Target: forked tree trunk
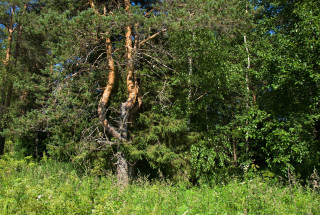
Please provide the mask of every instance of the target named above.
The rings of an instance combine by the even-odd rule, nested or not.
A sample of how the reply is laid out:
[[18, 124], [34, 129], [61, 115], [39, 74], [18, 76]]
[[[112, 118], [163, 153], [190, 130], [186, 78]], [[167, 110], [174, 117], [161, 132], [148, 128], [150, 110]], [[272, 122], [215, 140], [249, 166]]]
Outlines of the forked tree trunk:
[[[98, 112], [99, 118], [105, 130], [112, 136], [118, 140], [118, 150], [116, 154], [117, 162], [117, 172], [118, 186], [122, 189], [129, 185], [129, 165], [125, 155], [121, 149], [121, 144], [128, 144], [128, 122], [130, 114], [132, 114], [140, 107], [141, 103], [141, 98], [137, 95], [139, 95], [139, 86], [134, 74], [133, 55], [132, 33], [131, 26], [127, 24], [126, 28], [125, 37], [126, 63], [126, 81], [128, 93], [128, 97], [126, 102], [122, 103], [120, 109], [120, 120], [119, 129], [117, 129], [110, 124], [106, 118], [106, 106], [111, 94], [112, 89], [115, 81], [115, 70], [114, 61], [112, 55], [112, 46], [110, 37], [107, 34], [106, 44], [106, 48], [107, 58], [109, 70], [108, 83], [104, 91], [99, 103], [98, 108]], [[125, 10], [128, 16], [131, 16], [130, 6], [131, 8], [130, 0], [124, 0]], [[89, 2], [91, 7], [92, 7], [97, 15], [99, 12], [95, 7], [94, 3], [90, 0]], [[105, 9], [103, 15], [107, 15]]]
[[[126, 65], [127, 79], [126, 77], [127, 84], [128, 96], [127, 101], [121, 104], [120, 113], [120, 127], [119, 131], [121, 135], [121, 142], [128, 142], [128, 123], [130, 112], [134, 107], [136, 103], [139, 91], [139, 87], [134, 73], [133, 56], [132, 29], [131, 31], [131, 25], [127, 25], [126, 28], [125, 38], [126, 52]], [[117, 169], [118, 183], [119, 187], [123, 188], [129, 185], [129, 165], [124, 153], [121, 151], [121, 147], [118, 147], [118, 151], [117, 156], [118, 160], [117, 165]], [[131, 7], [130, 0], [125, 0], [125, 10], [128, 16], [131, 16], [130, 5]], [[138, 105], [142, 104], [139, 100]]]
[[[125, 40], [126, 82], [128, 94], [127, 100], [121, 104], [120, 108], [119, 127], [117, 128], [113, 127], [106, 118], [106, 106], [110, 97], [115, 80], [115, 66], [112, 54], [112, 42], [109, 35], [107, 33], [106, 44], [106, 49], [109, 73], [108, 79], [108, 83], [105, 89], [98, 105], [98, 115], [104, 129], [113, 137], [117, 139], [117, 144], [118, 144], [116, 156], [117, 160], [117, 165], [118, 185], [121, 189], [129, 185], [129, 177], [131, 169], [123, 151], [121, 145], [129, 143], [128, 127], [129, 121], [137, 110], [141, 107], [142, 102], [142, 98], [139, 91], [139, 84], [135, 76], [134, 67], [134, 61], [133, 56], [135, 52], [141, 45], [158, 36], [161, 32], [165, 32], [166, 28], [154, 34], [149, 36], [141, 42], [138, 42], [138, 38], [135, 38], [135, 44], [133, 44], [133, 36], [137, 36], [132, 34], [133, 24], [128, 23], [125, 29], [125, 33], [124, 40]], [[99, 13], [100, 9], [96, 7], [93, 0], [89, 0], [89, 4], [93, 10], [97, 15], [104, 16], [108, 14], [105, 6], [103, 6], [103, 13]], [[131, 5], [130, 0], [124, 0], [124, 7], [126, 14], [129, 18], [133, 15], [130, 9]], [[139, 26], [137, 22], [134, 26]], [[111, 11], [109, 15], [112, 15]]]

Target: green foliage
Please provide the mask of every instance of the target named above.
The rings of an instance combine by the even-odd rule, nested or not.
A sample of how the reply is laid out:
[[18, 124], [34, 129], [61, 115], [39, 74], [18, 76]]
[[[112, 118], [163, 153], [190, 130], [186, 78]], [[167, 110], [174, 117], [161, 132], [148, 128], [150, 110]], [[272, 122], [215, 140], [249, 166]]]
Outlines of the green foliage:
[[[150, 112], [146, 112], [140, 115], [138, 120], [139, 124], [138, 125], [140, 129], [134, 135], [134, 141], [133, 146], [128, 148], [133, 160], [134, 159], [148, 161], [151, 168], [157, 170], [159, 169], [165, 177], [173, 177], [177, 179], [180, 177], [187, 179], [190, 172], [188, 172], [188, 155], [186, 152], [191, 143], [187, 133], [187, 126], [184, 120], [174, 118], [155, 113], [155, 111]], [[145, 175], [149, 173], [144, 171], [143, 167], [137, 166], [138, 170]]]

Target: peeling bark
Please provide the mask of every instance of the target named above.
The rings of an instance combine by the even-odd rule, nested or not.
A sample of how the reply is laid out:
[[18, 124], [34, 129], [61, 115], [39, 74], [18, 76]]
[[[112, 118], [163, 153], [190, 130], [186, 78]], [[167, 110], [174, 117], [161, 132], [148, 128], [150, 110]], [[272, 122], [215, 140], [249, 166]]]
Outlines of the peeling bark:
[[140, 94], [140, 90], [138, 93], [137, 102], [134, 107], [130, 110], [129, 115], [130, 116], [131, 116], [141, 107], [142, 103], [142, 96]]
[[133, 69], [134, 69], [133, 62], [132, 51], [133, 53], [132, 41], [132, 37], [131, 26], [127, 26], [126, 29], [126, 36], [125, 34], [126, 40], [126, 51], [127, 69], [126, 67], [127, 73], [127, 88], [129, 95], [127, 100], [125, 104], [125, 107], [129, 110], [134, 107], [137, 97], [137, 95], [139, 91], [139, 87], [137, 82], [135, 79], [135, 75]]
[[8, 42], [8, 46], [6, 50], [6, 55], [4, 64], [6, 65], [4, 66], [9, 66], [11, 55], [12, 40], [13, 34], [13, 27], [11, 26], [8, 30], [8, 36], [7, 40]]
[[[127, 89], [129, 94], [126, 102], [121, 104], [120, 113], [120, 132], [122, 137], [123, 137], [122, 141], [127, 142], [128, 140], [128, 123], [129, 119], [130, 111], [135, 105], [137, 98], [139, 90], [138, 82], [135, 78], [133, 62], [133, 54], [132, 33], [131, 26], [127, 24], [126, 29], [125, 37], [126, 55], [126, 59], [127, 63], [126, 67], [127, 75], [126, 82], [127, 80]], [[128, 186], [129, 182], [129, 173], [128, 162], [126, 158], [124, 153], [122, 152], [120, 147], [118, 147], [118, 154], [117, 158], [118, 158], [117, 166], [118, 186], [122, 188]], [[130, 0], [125, 0], [125, 10], [128, 16], [132, 15], [130, 9], [131, 3], [130, 5]], [[141, 99], [140, 104], [141, 106]]]
[[105, 115], [106, 105], [110, 97], [111, 92], [114, 85], [115, 79], [115, 73], [114, 62], [112, 56], [112, 50], [110, 38], [108, 37], [106, 40], [107, 58], [109, 70], [108, 81], [108, 83], [105, 89], [99, 103], [98, 110], [99, 117], [101, 121], [104, 121], [105, 119]]
[[[121, 189], [125, 187], [129, 184], [129, 173], [130, 171], [129, 164], [123, 151], [121, 145], [126, 144], [130, 144], [129, 140], [130, 138], [128, 132], [128, 124], [132, 121], [132, 117], [142, 105], [142, 97], [139, 90], [139, 82], [135, 76], [134, 65], [134, 55], [139, 47], [143, 44], [156, 37], [167, 29], [163, 29], [156, 33], [139, 42], [137, 32], [133, 33], [133, 28], [138, 29], [139, 23], [134, 24], [128, 23], [125, 27], [125, 34], [123, 38], [125, 43], [125, 57], [126, 65], [125, 69], [126, 73], [126, 82], [128, 94], [126, 101], [120, 104], [120, 122], [118, 128], [112, 126], [106, 117], [106, 107], [112, 92], [115, 80], [115, 65], [112, 54], [112, 45], [110, 36], [107, 35], [106, 43], [106, 47], [108, 66], [109, 73], [108, 78], [108, 83], [98, 104], [98, 115], [103, 127], [108, 133], [110, 135], [118, 140], [112, 143], [118, 144], [116, 156], [117, 160], [117, 165], [118, 185]], [[103, 6], [103, 12], [96, 7], [93, 0], [89, 0], [89, 4], [96, 14], [100, 16], [105, 16], [108, 14], [105, 6], [99, 5], [97, 6]], [[130, 0], [123, 0], [126, 15], [130, 18], [132, 16]], [[133, 37], [135, 37], [135, 41], [133, 45]], [[108, 13], [112, 15], [112, 12]]]
[[[126, 49], [126, 59], [127, 63], [126, 68], [127, 74], [126, 79], [127, 83], [128, 97], [126, 102], [121, 104], [120, 115], [121, 122], [120, 129], [121, 133], [123, 133], [123, 137], [127, 140], [128, 136], [127, 135], [127, 127], [130, 111], [135, 105], [139, 91], [139, 88], [137, 80], [135, 78], [133, 62], [133, 54], [132, 33], [131, 26], [129, 25], [127, 26], [126, 27], [125, 39]], [[129, 17], [130, 15], [130, 0], [125, 0], [125, 9], [128, 15]]]
[[120, 133], [110, 124], [106, 118], [106, 106], [110, 97], [115, 80], [115, 70], [114, 61], [112, 55], [112, 47], [111, 40], [108, 36], [106, 39], [106, 44], [107, 58], [109, 70], [108, 81], [108, 83], [99, 102], [98, 107], [98, 112], [99, 118], [102, 123], [103, 127], [107, 130], [109, 134], [118, 139], [122, 138]]
[[[126, 48], [126, 58], [127, 64], [126, 68], [127, 72], [127, 88], [129, 95], [125, 105], [128, 110], [128, 111], [134, 107], [137, 97], [139, 91], [139, 87], [137, 82], [135, 79], [134, 69], [133, 62], [133, 55], [132, 36], [132, 32], [131, 27], [129, 24], [126, 28], [125, 40]], [[129, 17], [131, 15], [130, 6], [130, 0], [125, 0], [125, 9]]]
[[[8, 79], [8, 71], [10, 66], [11, 52], [12, 43], [13, 33], [13, 24], [11, 24], [9, 28], [8, 26], [8, 33], [7, 42], [8, 44], [6, 49], [6, 53], [5, 60], [3, 60], [6, 70], [5, 74], [4, 74], [2, 86], [5, 88], [8, 84], [9, 80]], [[5, 89], [3, 89], [2, 92], [2, 97], [1, 95], [2, 100], [2, 104], [6, 107], [7, 99], [7, 93], [6, 95], [7, 90]]]

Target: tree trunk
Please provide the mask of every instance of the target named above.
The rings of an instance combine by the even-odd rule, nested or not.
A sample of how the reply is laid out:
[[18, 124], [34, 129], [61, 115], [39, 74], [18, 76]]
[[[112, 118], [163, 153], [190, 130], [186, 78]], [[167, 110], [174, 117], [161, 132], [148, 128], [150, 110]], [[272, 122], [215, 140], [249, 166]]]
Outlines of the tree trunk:
[[[1, 121], [0, 134], [6, 127], [6, 114], [10, 105], [13, 86], [11, 81], [9, 79], [8, 74], [9, 76], [10, 64], [11, 52], [14, 29], [13, 17], [15, 13], [15, 6], [14, 4], [11, 8], [10, 21], [10, 25], [7, 26], [8, 35], [7, 40], [8, 45], [7, 43], [6, 51], [5, 60], [3, 60], [5, 67], [5, 73], [3, 79], [3, 87], [1, 95], [0, 112], [0, 118], [2, 122]], [[0, 135], [0, 154], [1, 156], [4, 152], [5, 142], [5, 138], [1, 133]]]
[[[139, 89], [138, 83], [135, 78], [133, 62], [133, 55], [132, 32], [131, 27], [129, 24], [126, 28], [125, 38], [126, 52], [126, 56], [127, 86], [128, 93], [129, 93], [127, 101], [121, 104], [120, 113], [120, 127], [119, 131], [121, 135], [121, 142], [128, 142], [128, 121], [130, 112], [134, 107], [136, 103], [138, 95]], [[122, 189], [128, 186], [129, 182], [129, 171], [128, 162], [125, 155], [121, 150], [119, 145], [117, 156], [118, 161], [117, 164], [118, 186]], [[131, 3], [130, 5], [130, 0], [125, 0], [125, 9], [128, 16], [132, 15], [130, 9]], [[138, 106], [142, 103], [138, 102]]]
[[[5, 141], [5, 137], [1, 135], [0, 136], [0, 155], [3, 155], [4, 151]], [[0, 129], [0, 133], [3, 132], [3, 129]]]
[[[142, 103], [142, 99], [139, 92], [139, 85], [134, 72], [133, 55], [138, 45], [137, 44], [141, 45], [144, 42], [155, 37], [160, 33], [158, 33], [147, 38], [146, 40], [138, 43], [136, 39], [136, 44], [134, 47], [132, 40], [133, 40], [132, 27], [129, 23], [125, 28], [125, 34], [124, 41], [125, 39], [126, 81], [128, 93], [128, 97], [125, 102], [121, 103], [120, 110], [120, 118], [119, 128], [117, 129], [111, 125], [106, 118], [106, 106], [110, 97], [115, 80], [115, 67], [112, 55], [112, 45], [110, 37], [107, 34], [106, 45], [106, 49], [109, 73], [107, 85], [100, 100], [98, 107], [98, 115], [103, 127], [110, 135], [118, 140], [117, 144], [118, 144], [116, 156], [117, 162], [117, 173], [118, 185], [120, 189], [122, 189], [129, 185], [129, 173], [130, 171], [129, 164], [123, 151], [121, 145], [129, 143], [128, 127], [129, 119], [140, 107]], [[128, 17], [133, 16], [130, 9], [131, 5], [130, 0], [124, 0], [124, 8]], [[98, 15], [106, 16], [108, 14], [105, 7], [102, 14], [100, 14], [93, 1], [89, 0], [90, 5]]]
[[110, 97], [114, 85], [115, 79], [115, 70], [114, 61], [112, 55], [112, 47], [111, 40], [107, 35], [106, 42], [106, 48], [109, 73], [108, 79], [108, 83], [99, 102], [98, 107], [98, 112], [99, 118], [105, 130], [106, 130], [114, 137], [121, 140], [121, 136], [119, 132], [110, 124], [106, 118], [106, 106]]
[[8, 82], [7, 94], [6, 96], [5, 103], [5, 107], [6, 109], [10, 107], [11, 103], [11, 101], [13, 90], [13, 84], [11, 80], [9, 81]]
[[[246, 34], [244, 34], [244, 41], [245, 47], [247, 54], [247, 65], [245, 77], [246, 79], [247, 96], [246, 107], [248, 111], [249, 109], [249, 97], [250, 93], [249, 76], [249, 71], [251, 67], [250, 58], [249, 48], [248, 47]], [[246, 144], [246, 155], [248, 161], [249, 155], [248, 156], [249, 151], [249, 134], [248, 129], [246, 132], [245, 138]], [[249, 124], [248, 120], [246, 120], [246, 125], [247, 129]], [[248, 12], [246, 9], [246, 13]]]
[[233, 151], [233, 162], [236, 167], [237, 165], [237, 156], [236, 143], [236, 139], [232, 139]]
[[117, 153], [117, 184], [120, 189], [122, 189], [128, 186], [129, 184], [129, 168], [128, 163], [125, 157], [124, 153], [123, 153], [119, 150]]
[[5, 124], [4, 120], [3, 120], [5, 116], [4, 117], [5, 106], [4, 106], [2, 101], [1, 100], [0, 107], [0, 154], [1, 156], [4, 152], [5, 138], [1, 133], [3, 132]]
[[190, 129], [191, 123], [191, 101], [192, 93], [191, 82], [193, 66], [192, 63], [192, 58], [190, 55], [188, 58], [188, 114], [187, 112], [188, 118], [188, 123], [187, 121], [188, 131], [192, 130]]
[[317, 143], [320, 143], [320, 120], [319, 119], [315, 121], [314, 128], [315, 139], [319, 142]]
[[38, 153], [39, 149], [38, 151], [39, 143], [39, 137], [38, 132], [36, 132], [35, 143], [35, 158], [38, 159], [39, 155]]
[[[110, 97], [114, 85], [115, 79], [115, 69], [114, 62], [112, 56], [112, 47], [111, 40], [107, 35], [106, 42], [106, 48], [109, 73], [108, 78], [108, 83], [104, 91], [99, 103], [98, 108], [98, 112], [99, 118], [105, 130], [114, 137], [122, 142], [123, 141], [127, 141], [127, 137], [124, 131], [120, 128], [120, 132], [114, 127], [110, 124], [106, 118], [106, 106]], [[129, 182], [129, 178], [128, 163], [126, 159], [124, 154], [120, 151], [120, 146], [118, 146], [118, 151], [116, 155], [117, 161], [116, 166], [117, 164], [117, 183], [120, 189], [122, 189], [127, 186]], [[122, 121], [126, 121], [125, 118], [121, 115]]]
[[[248, 111], [250, 107], [250, 92], [251, 92], [249, 80], [249, 71], [251, 68], [251, 61], [250, 54], [248, 46], [246, 32], [243, 37], [244, 38], [244, 42], [245, 48], [247, 55], [247, 65], [245, 77], [246, 81], [247, 94], [246, 107]], [[247, 161], [249, 158], [249, 149], [250, 145], [249, 140], [249, 134], [248, 127], [249, 123], [247, 118], [246, 123], [246, 127], [247, 129], [245, 137], [246, 145], [246, 155]], [[246, 3], [246, 8], [245, 12], [247, 15], [248, 11], [248, 3]], [[255, 101], [255, 98], [254, 99]]]

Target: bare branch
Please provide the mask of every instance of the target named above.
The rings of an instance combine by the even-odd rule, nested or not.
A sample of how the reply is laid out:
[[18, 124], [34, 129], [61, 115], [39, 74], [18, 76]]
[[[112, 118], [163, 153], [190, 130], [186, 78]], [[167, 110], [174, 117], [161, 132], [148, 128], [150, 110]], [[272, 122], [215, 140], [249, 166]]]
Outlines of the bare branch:
[[79, 70], [78, 72], [77, 72], [71, 75], [66, 77], [66, 78], [63, 79], [63, 81], [67, 80], [77, 75], [82, 72], [89, 71], [92, 69], [90, 68], [86, 69]]
[[156, 8], [154, 8], [144, 14], [145, 18], [146, 17], [150, 14], [153, 13]]
[[124, 145], [128, 145], [132, 143], [132, 142], [127, 141], [123, 142], [117, 142], [119, 141], [113, 142], [106, 140], [98, 140], [97, 142], [100, 144], [116, 145], [120, 145], [120, 144]]
[[162, 30], [150, 36], [144, 40], [139, 43], [139, 47], [140, 46], [146, 42], [154, 38], [160, 34], [161, 33], [167, 31], [167, 29], [162, 29]]
[[142, 54], [148, 57], [149, 57], [154, 60], [161, 65], [166, 68], [172, 71], [173, 71], [173, 69], [163, 63], [158, 59], [152, 56], [145, 53], [140, 53]]

